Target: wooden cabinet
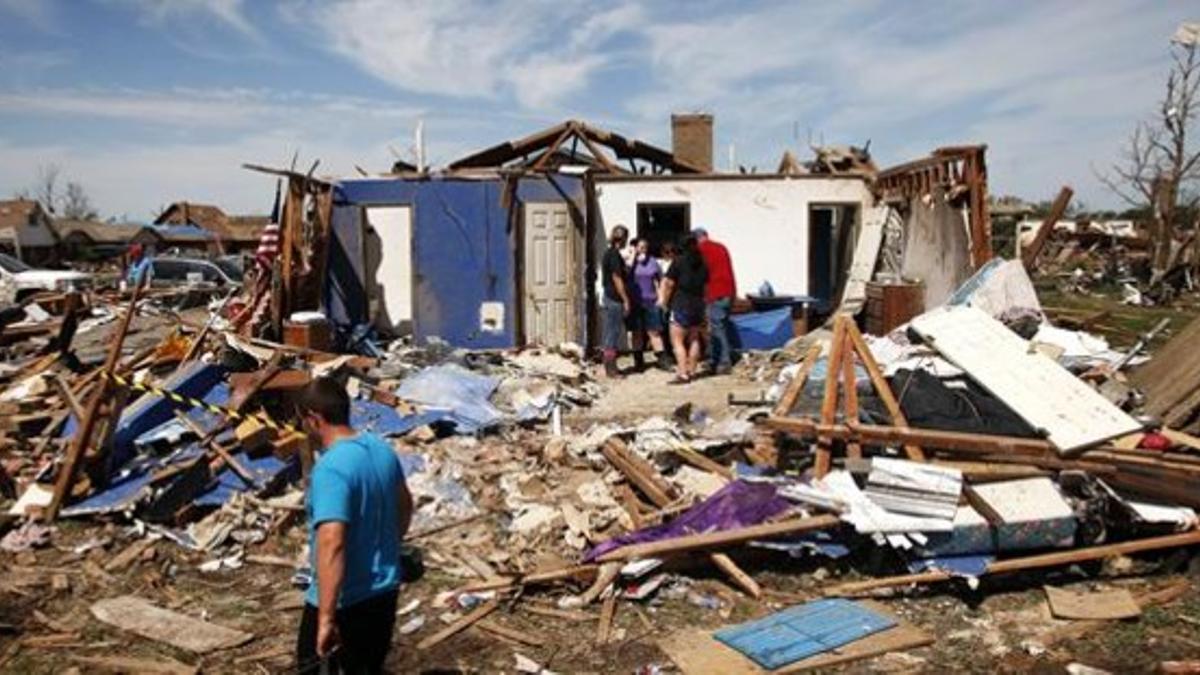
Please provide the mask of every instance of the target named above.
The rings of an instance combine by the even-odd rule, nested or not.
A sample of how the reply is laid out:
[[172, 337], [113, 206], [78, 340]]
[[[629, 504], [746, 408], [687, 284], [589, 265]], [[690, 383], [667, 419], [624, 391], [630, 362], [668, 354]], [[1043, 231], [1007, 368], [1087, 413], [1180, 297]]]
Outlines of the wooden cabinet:
[[867, 287], [866, 318], [865, 328], [867, 332], [874, 335], [883, 335], [924, 312], [924, 287], [922, 282], [886, 283], [868, 282]]

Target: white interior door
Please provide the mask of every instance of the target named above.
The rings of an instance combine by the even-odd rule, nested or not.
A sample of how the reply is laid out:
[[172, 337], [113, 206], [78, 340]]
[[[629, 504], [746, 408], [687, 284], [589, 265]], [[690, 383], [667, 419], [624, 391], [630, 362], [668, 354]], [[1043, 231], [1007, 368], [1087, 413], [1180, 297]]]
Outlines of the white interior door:
[[376, 327], [389, 334], [400, 335], [411, 332], [413, 315], [412, 210], [410, 206], [387, 206], [366, 208], [367, 237], [366, 258], [371, 310]]
[[572, 328], [576, 314], [575, 251], [576, 236], [567, 203], [526, 203], [525, 208], [525, 273], [524, 283], [525, 291], [524, 314], [526, 339], [528, 343], [552, 346], [575, 339]]

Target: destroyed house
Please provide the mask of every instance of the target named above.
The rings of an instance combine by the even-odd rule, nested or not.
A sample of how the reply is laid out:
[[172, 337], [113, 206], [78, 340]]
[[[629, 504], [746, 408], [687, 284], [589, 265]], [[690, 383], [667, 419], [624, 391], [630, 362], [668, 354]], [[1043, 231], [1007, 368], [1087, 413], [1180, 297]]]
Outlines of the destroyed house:
[[[232, 254], [242, 252], [253, 252], [257, 247], [263, 230], [271, 219], [267, 216], [249, 215], [228, 215], [219, 206], [181, 201], [170, 204], [155, 219], [154, 224], [162, 227], [175, 226], [190, 226], [208, 233], [204, 238], [211, 244], [209, 247], [213, 253]], [[195, 243], [196, 237], [192, 237], [187, 243], [191, 245]]]
[[305, 175], [292, 177], [299, 184], [327, 185], [330, 190], [330, 245], [324, 259], [319, 306], [344, 336], [370, 325], [384, 335], [412, 334], [419, 343], [436, 337], [458, 347], [492, 348], [573, 342], [590, 347], [598, 334], [599, 264], [611, 228], [624, 223], [633, 235], [650, 240], [652, 251], [701, 227], [730, 250], [744, 308], [786, 307], [824, 315], [845, 302], [867, 303], [865, 283], [873, 278], [888, 219], [898, 236], [894, 285], [903, 286], [912, 301], [905, 314], [938, 304], [981, 263], [978, 230], [987, 220], [976, 211], [987, 194], [981, 147], [940, 149], [929, 158], [874, 174], [868, 156], [851, 170], [797, 171], [776, 174], [712, 173], [712, 117], [707, 115], [674, 115], [672, 152], [574, 120], [473, 153], [436, 172], [405, 171], [387, 176], [342, 179], [328, 184]]
[[158, 251], [164, 244], [162, 236], [151, 227], [137, 223], [108, 223], [92, 220], [57, 219], [52, 224], [58, 234], [63, 256], [69, 259], [79, 260], [83, 259], [98, 260], [114, 258], [124, 255], [132, 243], [139, 243], [146, 247]]
[[51, 217], [38, 201], [27, 199], [0, 200], [0, 251], [6, 252], [30, 264], [45, 264], [54, 262], [57, 258], [58, 237], [51, 225]]
[[572, 120], [520, 140], [503, 143], [451, 163], [445, 172], [434, 174], [406, 173], [387, 178], [342, 180], [335, 187], [331, 220], [333, 235], [324, 303], [331, 321], [342, 326], [369, 323], [386, 333], [412, 332], [421, 341], [436, 337], [458, 346], [490, 348], [530, 344], [587, 343], [593, 298], [587, 280], [596, 278], [588, 262], [595, 258], [595, 240], [604, 236], [593, 227], [594, 202], [588, 180], [592, 174], [650, 171], [695, 172], [698, 168], [676, 160], [665, 150]]

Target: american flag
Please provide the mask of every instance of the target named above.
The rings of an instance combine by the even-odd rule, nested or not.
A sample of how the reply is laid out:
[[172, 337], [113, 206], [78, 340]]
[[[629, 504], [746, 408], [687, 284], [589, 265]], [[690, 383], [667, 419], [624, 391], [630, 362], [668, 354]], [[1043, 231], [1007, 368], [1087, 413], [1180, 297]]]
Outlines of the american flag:
[[279, 252], [280, 227], [279, 223], [281, 192], [281, 182], [277, 181], [275, 198], [270, 221], [265, 227], [260, 237], [259, 244], [255, 254], [255, 259], [259, 267], [265, 271], [271, 270], [274, 260]]

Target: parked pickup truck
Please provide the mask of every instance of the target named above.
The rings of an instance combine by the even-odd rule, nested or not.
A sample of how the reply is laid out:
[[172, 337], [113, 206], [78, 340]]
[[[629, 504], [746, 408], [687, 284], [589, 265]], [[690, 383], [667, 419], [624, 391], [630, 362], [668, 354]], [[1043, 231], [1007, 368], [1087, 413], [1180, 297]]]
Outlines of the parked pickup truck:
[[18, 296], [42, 290], [62, 292], [76, 290], [84, 290], [90, 286], [92, 278], [89, 274], [75, 271], [61, 270], [36, 269], [16, 258], [0, 252], [0, 278], [14, 286]]

